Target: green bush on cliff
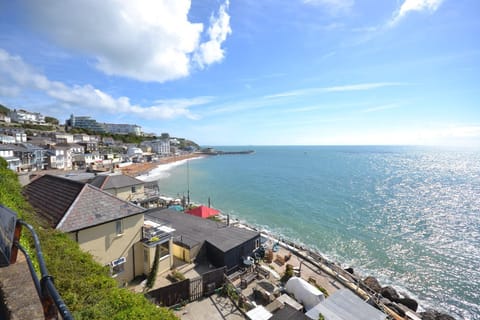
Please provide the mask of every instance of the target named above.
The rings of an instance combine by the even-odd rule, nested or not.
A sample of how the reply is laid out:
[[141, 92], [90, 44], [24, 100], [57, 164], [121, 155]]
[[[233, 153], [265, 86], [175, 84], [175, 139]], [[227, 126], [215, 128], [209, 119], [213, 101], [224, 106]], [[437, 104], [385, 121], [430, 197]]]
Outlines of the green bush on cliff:
[[[109, 276], [108, 268], [100, 265], [94, 261], [91, 255], [80, 250], [78, 244], [71, 240], [67, 235], [55, 230], [42, 228], [32, 213], [32, 209], [22, 196], [19, 182], [15, 173], [7, 168], [7, 162], [0, 157], [0, 204], [16, 211], [20, 218], [33, 226], [39, 236], [48, 271], [54, 278], [55, 285], [75, 319], [125, 320], [130, 319], [177, 319], [173, 313], [165, 308], [158, 308], [147, 300], [143, 295], [134, 293], [122, 288], [118, 288], [117, 282]], [[22, 237], [22, 246], [28, 246], [28, 232], [24, 231]]]

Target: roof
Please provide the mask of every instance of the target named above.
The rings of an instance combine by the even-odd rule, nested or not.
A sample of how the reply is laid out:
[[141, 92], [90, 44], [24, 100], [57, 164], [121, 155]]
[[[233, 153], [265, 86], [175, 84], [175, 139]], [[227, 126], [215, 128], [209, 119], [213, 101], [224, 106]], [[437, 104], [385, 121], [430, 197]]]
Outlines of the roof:
[[113, 175], [99, 175], [92, 180], [90, 184], [103, 190], [116, 189], [120, 188], [133, 186], [138, 185], [143, 185], [144, 182], [135, 178], [129, 176], [118, 174]]
[[384, 320], [387, 316], [379, 310], [373, 307], [365, 302], [348, 289], [342, 289], [337, 291], [328, 298], [311, 309], [305, 314], [311, 319], [318, 319], [320, 313], [328, 320]]
[[272, 314], [266, 309], [262, 306], [257, 306], [256, 308], [252, 309], [246, 313], [248, 319], [255, 320], [267, 320], [272, 318]]
[[211, 216], [214, 216], [220, 213], [221, 212], [217, 210], [206, 206], [200, 205], [202, 206], [195, 207], [189, 210], [185, 211], [186, 213], [199, 217], [203, 218], [207, 218]]
[[190, 247], [196, 246], [206, 241], [208, 242], [223, 252], [226, 252], [252, 239], [259, 237], [259, 233], [245, 229], [232, 226], [227, 226], [223, 223], [217, 222], [168, 209], [156, 209], [146, 211], [145, 215], [150, 220], [172, 226], [176, 230], [173, 235], [176, 237], [181, 236], [181, 241]]
[[34, 180], [24, 188], [23, 192], [29, 202], [40, 216], [46, 220], [50, 227], [55, 228], [74, 201], [84, 186], [84, 183], [66, 179], [50, 175], [44, 175]]
[[304, 313], [293, 308], [290, 305], [286, 304], [284, 306], [274, 312], [273, 313], [273, 317], [269, 319], [272, 320], [309, 320], [310, 318], [306, 317]]
[[116, 197], [91, 185], [55, 176], [45, 175], [36, 179], [24, 188], [24, 192], [29, 202], [34, 208], [36, 212], [48, 222], [49, 226], [66, 232], [70, 232], [87, 228], [144, 212], [144, 209]]

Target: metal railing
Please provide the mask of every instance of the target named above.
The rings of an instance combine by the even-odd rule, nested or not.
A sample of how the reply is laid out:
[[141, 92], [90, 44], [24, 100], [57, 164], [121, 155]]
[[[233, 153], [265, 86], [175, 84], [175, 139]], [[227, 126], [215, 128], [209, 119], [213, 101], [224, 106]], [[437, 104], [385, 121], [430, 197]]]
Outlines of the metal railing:
[[[16, 213], [5, 207], [0, 204], [0, 231], [1, 267], [5, 267], [16, 262], [19, 249], [25, 256], [31, 276], [42, 305], [44, 317], [47, 320], [59, 319], [59, 315], [63, 319], [69, 320], [74, 319], [66, 305], [57, 290], [54, 284], [53, 278], [48, 272], [41, 247], [39, 238], [32, 226], [22, 220], [17, 220]], [[25, 248], [19, 243], [22, 229], [23, 228], [27, 229], [32, 235], [36, 258], [40, 271], [41, 278], [39, 279], [33, 264], [32, 259]]]

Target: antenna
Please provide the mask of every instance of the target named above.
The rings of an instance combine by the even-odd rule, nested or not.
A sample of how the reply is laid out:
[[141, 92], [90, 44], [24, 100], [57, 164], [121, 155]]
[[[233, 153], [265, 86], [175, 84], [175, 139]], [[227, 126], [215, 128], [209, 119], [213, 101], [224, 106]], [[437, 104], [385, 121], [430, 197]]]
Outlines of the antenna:
[[187, 159], [187, 204], [189, 207], [190, 203], [190, 192], [189, 188], [190, 190], [189, 175], [189, 162]]

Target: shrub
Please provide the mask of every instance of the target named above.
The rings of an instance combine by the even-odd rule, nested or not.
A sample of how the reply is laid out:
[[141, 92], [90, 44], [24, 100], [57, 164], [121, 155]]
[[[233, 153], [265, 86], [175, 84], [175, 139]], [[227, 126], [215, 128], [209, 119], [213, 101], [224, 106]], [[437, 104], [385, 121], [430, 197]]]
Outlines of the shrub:
[[[79, 246], [65, 234], [56, 230], [42, 228], [39, 220], [32, 214], [33, 210], [21, 195], [21, 187], [15, 173], [7, 168], [7, 162], [0, 157], [0, 204], [5, 206], [17, 212], [18, 216], [34, 227], [39, 237], [48, 272], [53, 276], [55, 285], [75, 319], [125, 320], [130, 319], [161, 319], [170, 320], [177, 319], [173, 313], [165, 308], [159, 308], [147, 300], [143, 295], [134, 293], [122, 288], [118, 288], [117, 282], [109, 276], [109, 268], [96, 263], [90, 254], [80, 250]], [[35, 256], [29, 241], [28, 232], [22, 232], [21, 244], [28, 249], [31, 257]]]

